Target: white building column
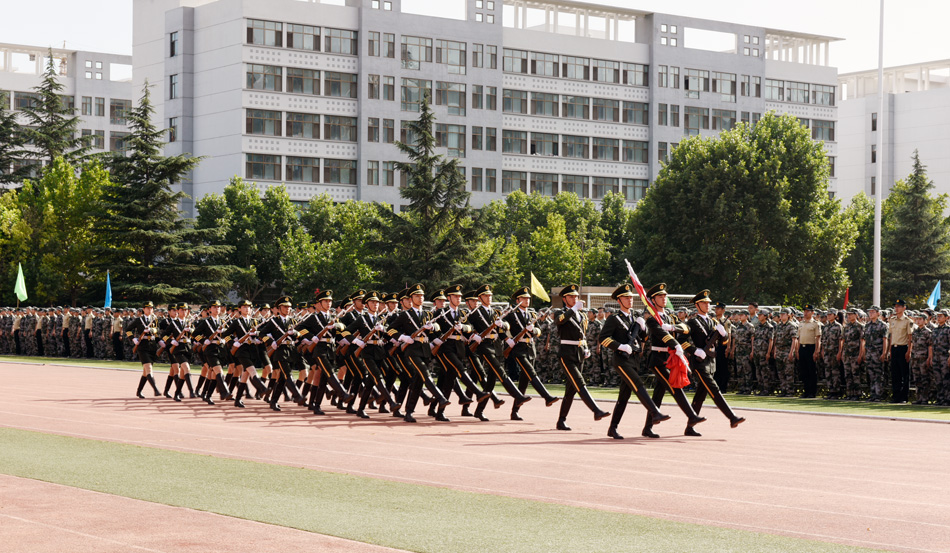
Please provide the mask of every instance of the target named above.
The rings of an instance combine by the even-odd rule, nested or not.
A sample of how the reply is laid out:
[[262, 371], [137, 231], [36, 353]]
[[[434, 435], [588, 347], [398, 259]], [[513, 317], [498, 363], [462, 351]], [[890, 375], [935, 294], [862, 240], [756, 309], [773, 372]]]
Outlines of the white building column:
[[613, 20], [613, 40], [619, 41], [619, 16], [614, 13]]

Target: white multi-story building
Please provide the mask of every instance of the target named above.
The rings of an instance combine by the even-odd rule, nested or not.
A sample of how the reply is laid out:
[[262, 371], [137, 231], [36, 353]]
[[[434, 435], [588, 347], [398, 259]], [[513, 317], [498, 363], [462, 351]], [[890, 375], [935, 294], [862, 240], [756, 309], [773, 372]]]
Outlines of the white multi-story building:
[[158, 123], [174, 130], [175, 141], [166, 146], [167, 153], [188, 152], [205, 158], [182, 187], [193, 199], [222, 190], [232, 176], [241, 176], [264, 187], [284, 183], [292, 199], [301, 202], [323, 192], [338, 200], [377, 200], [399, 207], [401, 177], [392, 162], [404, 159], [393, 142], [409, 139], [403, 125], [417, 118], [422, 91], [431, 91], [439, 152], [461, 159], [476, 207], [518, 189], [548, 195], [568, 191], [597, 201], [610, 191], [622, 192], [631, 204], [638, 200], [658, 173], [661, 161], [684, 136], [715, 134], [742, 121], [754, 122], [769, 110], [792, 113], [807, 123], [834, 159], [837, 71], [828, 65], [828, 43], [834, 38], [570, 1], [445, 0], [437, 4], [459, 18], [408, 13], [401, 0], [356, 0], [313, 2], [290, 0], [136, 0], [134, 7], [134, 81], [154, 83]]
[[[132, 87], [132, 56], [52, 48], [52, 55], [59, 81], [63, 86], [63, 100], [75, 109], [80, 118], [80, 130], [83, 136], [91, 136], [93, 152], [120, 151], [124, 149], [123, 138], [128, 135], [126, 115], [135, 97]], [[18, 111], [36, 98], [35, 88], [41, 84], [51, 50], [46, 47], [0, 43], [0, 102], [5, 109]]]
[[[912, 154], [917, 150], [938, 193], [950, 193], [950, 76], [950, 59], [884, 69], [884, 114], [880, 117], [880, 97], [878, 93], [878, 70], [872, 70], [839, 75], [839, 81], [843, 100], [840, 105], [839, 122], [841, 150], [838, 157], [837, 175], [839, 195], [845, 203], [853, 196], [862, 192], [870, 196], [877, 193], [877, 163], [883, 163], [883, 190], [885, 197], [897, 180], [904, 179], [912, 172]], [[878, 132], [883, 133], [883, 152], [877, 152]]]

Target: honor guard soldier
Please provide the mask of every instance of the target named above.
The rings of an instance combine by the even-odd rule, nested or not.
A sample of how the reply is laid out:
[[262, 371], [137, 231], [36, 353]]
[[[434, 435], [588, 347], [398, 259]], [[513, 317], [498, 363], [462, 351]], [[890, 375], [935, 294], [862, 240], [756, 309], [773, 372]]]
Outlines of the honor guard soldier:
[[206, 381], [203, 395], [199, 390], [199, 395], [210, 405], [214, 404], [212, 396], [216, 386], [222, 399], [227, 400], [232, 399], [230, 392], [223, 381], [221, 365], [223, 342], [221, 335], [225, 328], [219, 319], [219, 315], [223, 306], [219, 301], [215, 300], [208, 305], [208, 316], [197, 323], [194, 330], [195, 341], [202, 343], [202, 353], [207, 369], [203, 371]]
[[260, 399], [267, 390], [257, 374], [257, 367], [261, 365], [259, 348], [260, 340], [258, 336], [257, 325], [250, 315], [252, 303], [246, 299], [238, 303], [238, 316], [232, 319], [223, 335], [226, 340], [231, 343], [231, 350], [237, 362], [243, 368], [240, 376], [237, 393], [234, 403], [235, 407], [243, 408], [244, 404], [242, 400], [243, 396], [248, 393], [248, 382], [254, 385], [257, 393], [256, 398]]
[[[473, 381], [468, 372], [466, 338], [473, 330], [460, 310], [460, 306], [463, 294], [461, 285], [455, 285], [444, 290], [448, 302], [442, 320], [444, 321], [443, 330], [438, 337], [433, 339], [433, 351], [443, 375], [444, 380], [438, 383], [443, 395], [448, 398], [451, 390], [455, 389], [460, 398], [460, 402], [465, 410], [471, 401], [469, 394], [475, 394], [479, 403], [487, 401], [491, 395], [481, 390], [480, 386]], [[439, 409], [435, 420], [448, 422], [443, 409]], [[465, 385], [464, 393], [459, 394], [460, 385]]]
[[[685, 335], [690, 332], [685, 325], [674, 325], [669, 315], [665, 310], [667, 295], [666, 283], [659, 283], [647, 290], [647, 295], [658, 310], [655, 315], [648, 313], [645, 317], [650, 347], [649, 365], [658, 379], [652, 397], [654, 404], [659, 408], [665, 393], [669, 392], [688, 419], [687, 425], [688, 429], [706, 420], [694, 412], [682, 388], [671, 387], [669, 380], [670, 372], [666, 365], [671, 349], [676, 353], [683, 354], [683, 348], [670, 332], [678, 332]], [[660, 437], [652, 431], [653, 421], [652, 415], [648, 413], [642, 433], [643, 437], [656, 438]]]
[[304, 347], [309, 350], [315, 374], [311, 381], [311, 394], [308, 407], [315, 415], [324, 415], [320, 405], [325, 395], [331, 391], [348, 403], [353, 399], [347, 393], [334, 370], [334, 331], [344, 331], [345, 327], [331, 317], [330, 310], [333, 302], [332, 290], [324, 290], [317, 293], [314, 303], [315, 313], [298, 323], [296, 329]]
[[292, 379], [293, 354], [297, 332], [293, 327], [293, 322], [289, 315], [292, 304], [290, 297], [282, 296], [276, 303], [280, 315], [272, 317], [262, 324], [258, 331], [267, 347], [267, 353], [277, 372], [276, 383], [270, 398], [270, 407], [277, 412], [281, 410], [278, 402], [285, 388], [290, 391], [297, 404], [304, 405], [304, 400]]
[[363, 302], [366, 307], [366, 311], [358, 315], [354, 321], [345, 329], [344, 334], [350, 337], [351, 342], [356, 349], [353, 353], [352, 362], [357, 365], [364, 376], [359, 406], [356, 413], [358, 417], [366, 419], [370, 417], [364, 411], [375, 390], [378, 394], [390, 407], [394, 411], [399, 409], [400, 405], [393, 400], [389, 393], [383, 376], [382, 363], [386, 354], [384, 347], [388, 342], [386, 330], [379, 316], [380, 299], [378, 292], [367, 292], [363, 298]]
[[147, 382], [153, 387], [155, 397], [161, 395], [151, 373], [153, 364], [157, 360], [156, 355], [158, 347], [155, 338], [157, 333], [156, 320], [153, 315], [154, 303], [148, 300], [142, 306], [142, 315], [134, 319], [129, 326], [126, 333], [131, 338], [134, 345], [135, 352], [138, 356], [141, 363], [143, 372], [136, 393], [137, 397], [144, 398], [142, 390]]
[[[557, 402], [560, 398], [552, 396], [537, 375], [535, 368], [535, 357], [534, 340], [540, 336], [540, 330], [535, 327], [536, 320], [528, 312], [531, 299], [529, 287], [521, 287], [513, 294], [511, 299], [515, 306], [503, 319], [508, 324], [506, 344], [510, 350], [507, 358], [514, 361], [520, 372], [518, 389], [523, 395], [526, 391], [529, 382], [545, 402], [546, 406], [550, 406]], [[519, 421], [524, 419], [518, 413], [520, 405], [515, 404], [512, 409], [511, 420]]]
[[588, 407], [593, 413], [596, 422], [611, 414], [600, 409], [588, 391], [582, 372], [584, 360], [591, 354], [585, 339], [588, 319], [581, 312], [584, 303], [579, 298], [578, 285], [572, 284], [562, 289], [559, 294], [565, 306], [557, 315], [555, 320], [557, 325], [560, 341], [558, 361], [566, 373], [566, 387], [556, 428], [565, 432], [572, 429], [565, 423], [576, 393]]
[[634, 355], [640, 352], [641, 348], [637, 337], [643, 330], [631, 311], [634, 295], [631, 284], [624, 284], [615, 290], [610, 296], [620, 304], [620, 311], [610, 314], [604, 323], [598, 337], [601, 347], [610, 352], [609, 363], [620, 376], [620, 386], [617, 400], [607, 435], [615, 439], [624, 439], [617, 430], [632, 392], [636, 394], [640, 402], [652, 416], [655, 425], [671, 417], [661, 413], [653, 402], [637, 372]]
[[[715, 379], [716, 368], [715, 363], [716, 347], [729, 336], [723, 324], [708, 314], [711, 301], [708, 290], [703, 290], [691, 299], [697, 310], [697, 316], [688, 321], [689, 333], [689, 341], [682, 345], [685, 352], [693, 356], [692, 373], [699, 380], [691, 406], [694, 412], [698, 414], [707, 395], [711, 397], [718, 408], [729, 420], [733, 429], [746, 420], [734, 414], [724, 397]], [[684, 433], [688, 436], [701, 436], [693, 427], [689, 424]]]

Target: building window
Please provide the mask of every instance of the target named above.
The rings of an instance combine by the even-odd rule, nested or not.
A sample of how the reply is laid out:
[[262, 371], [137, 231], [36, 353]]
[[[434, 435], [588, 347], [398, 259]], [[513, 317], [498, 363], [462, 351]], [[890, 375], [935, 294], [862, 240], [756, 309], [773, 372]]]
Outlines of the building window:
[[370, 31], [368, 34], [368, 49], [367, 56], [380, 56], [380, 32]]
[[395, 59], [395, 34], [391, 33], [383, 33], [383, 56], [388, 58]]
[[457, 74], [462, 75], [466, 74], [466, 60], [467, 56], [466, 49], [466, 43], [446, 40], [438, 40], [436, 43], [436, 63], [447, 65], [447, 70], [449, 74]]
[[593, 119], [600, 121], [608, 121], [617, 122], [619, 121], [620, 103], [618, 100], [612, 100], [597, 98], [593, 98]]
[[257, 154], [246, 154], [246, 159], [245, 178], [250, 179], [278, 181], [281, 180], [280, 156], [275, 155]]
[[178, 75], [169, 75], [169, 99], [175, 99], [179, 97], [178, 88]]
[[878, 114], [876, 113], [872, 113], [871, 116], [871, 131], [873, 132], [877, 131], [878, 121]]
[[669, 105], [670, 113], [670, 126], [675, 127], [680, 127], [680, 105]]
[[282, 24], [277, 22], [247, 19], [247, 43], [257, 45], [280, 47], [282, 46]]
[[649, 86], [649, 65], [624, 63], [623, 66], [623, 83], [629, 85], [646, 87]]
[[281, 136], [281, 111], [274, 111], [248, 109], [246, 112], [246, 134], [277, 136]]
[[531, 68], [531, 73], [535, 75], [551, 77], [559, 77], [559, 59], [557, 55], [540, 53], [532, 53]]
[[574, 194], [581, 198], [587, 198], [588, 194], [589, 176], [571, 175], [561, 175], [561, 192]]
[[320, 71], [316, 70], [295, 68], [287, 68], [287, 92], [300, 94], [315, 95], [320, 95]]
[[504, 48], [503, 51], [503, 71], [510, 73], [517, 73], [528, 74], [528, 55], [527, 51]]
[[356, 142], [358, 137], [357, 126], [357, 118], [353, 117], [334, 116], [324, 115], [324, 139], [333, 141]]
[[760, 98], [762, 93], [761, 88], [761, 77], [753, 77], [753, 97]]
[[700, 98], [701, 92], [709, 92], [709, 71], [693, 69], [685, 69], [684, 87], [686, 91], [686, 97], [696, 99]]
[[368, 93], [367, 95], [369, 99], [379, 99], [380, 95], [380, 75], [368, 75]]
[[619, 139], [598, 138], [594, 137], [593, 140], [593, 159], [597, 160], [614, 161], [619, 161], [620, 157]]
[[753, 128], [754, 128], [761, 118], [762, 114], [753, 112], [752, 115], [752, 124]]
[[562, 135], [562, 156], [568, 158], [589, 159], [589, 138], [584, 136]]
[[527, 114], [527, 92], [525, 91], [503, 89], [503, 112], [510, 113]]
[[288, 24], [287, 29], [287, 47], [293, 49], [312, 51], [320, 51], [320, 27], [295, 24]]
[[[92, 97], [83, 96], [81, 100], [81, 114], [84, 116], [92, 116], [93, 112], [92, 101]], [[0, 97], [4, 101], [0, 102], [0, 106], [4, 109], [8, 109], [8, 98], [5, 96]]]
[[514, 154], [528, 154], [528, 148], [527, 131], [503, 130], [502, 151], [503, 153]]
[[657, 86], [660, 88], [667, 88], [669, 85], [669, 81], [668, 66], [664, 65], [660, 65], [658, 68], [658, 81]]
[[472, 168], [471, 185], [471, 190], [474, 192], [482, 192], [484, 187], [483, 182], [483, 172], [482, 168]]
[[870, 179], [871, 196], [875, 196], [876, 194], [876, 177], [871, 176]]
[[126, 125], [129, 111], [130, 112], [132, 107], [131, 100], [111, 99], [110, 102], [110, 124], [117, 125]]
[[401, 121], [401, 132], [400, 141], [404, 144], [412, 146], [416, 144], [418, 138], [416, 134], [411, 127], [411, 121]]
[[176, 57], [178, 53], [179, 37], [179, 32], [173, 32], [169, 34], [169, 57]]
[[488, 86], [490, 87], [486, 87], [486, 96], [485, 109], [490, 110], [497, 110], [497, 87], [493, 86]]
[[712, 129], [714, 130], [727, 131], [733, 129], [736, 123], [736, 111], [713, 109], [712, 112]]
[[531, 113], [534, 115], [557, 117], [559, 113], [559, 96], [555, 94], [532, 92], [531, 97]]
[[483, 150], [484, 132], [483, 127], [479, 126], [472, 126], [472, 150]]
[[648, 187], [649, 183], [646, 179], [623, 179], [623, 192], [626, 203], [633, 203], [642, 200]]
[[709, 130], [709, 109], [687, 106], [685, 114], [685, 120], [684, 131], [686, 135], [698, 135], [701, 129]]
[[464, 158], [466, 153], [466, 127], [463, 125], [456, 125], [437, 123], [435, 131], [436, 146], [448, 148], [447, 155], [450, 157]]
[[177, 141], [178, 129], [178, 117], [173, 117], [168, 119], [168, 142], [172, 143]]
[[394, 121], [393, 119], [383, 119], [383, 143], [393, 144], [395, 142]]
[[466, 113], [466, 85], [458, 83], [437, 82], [436, 95], [436, 105], [443, 105], [447, 106], [449, 115], [455, 115], [464, 116]]
[[95, 97], [95, 115], [100, 117], [105, 115], [105, 98]]
[[732, 74], [717, 72], [712, 72], [712, 93], [720, 93], [720, 99], [725, 102], [736, 102], [736, 75]]
[[740, 112], [740, 122], [748, 124], [749, 122], [750, 124], [750, 112], [745, 111], [741, 111], [743, 112]]
[[96, 149], [103, 150], [105, 149], [105, 131], [101, 130], [95, 130], [93, 133], [93, 138], [92, 147]]
[[472, 57], [472, 66], [479, 68], [483, 67], [484, 61], [484, 44], [473, 44]]
[[594, 59], [593, 62], [593, 80], [599, 82], [616, 83], [620, 83], [620, 62], [601, 60]]
[[836, 157], [832, 156], [828, 156], [829, 172], [829, 176], [831, 177], [835, 177], [835, 175]]
[[489, 69], [497, 69], [498, 65], [498, 57], [497, 46], [493, 45], [489, 45], [486, 47], [487, 53], [487, 60]]
[[536, 193], [545, 196], [555, 196], [558, 192], [558, 174], [536, 173], [531, 173], [531, 193]]
[[368, 142], [373, 142], [378, 143], [380, 140], [380, 122], [379, 118], [368, 118], [367, 139]]
[[527, 172], [509, 171], [503, 171], [502, 182], [502, 194], [509, 194], [517, 190], [527, 193]]
[[814, 140], [819, 140], [833, 142], [835, 141], [835, 121], [812, 120], [812, 135]]
[[372, 186], [379, 186], [379, 161], [367, 161], [367, 179], [366, 184]]
[[671, 88], [680, 89], [680, 67], [669, 66], [669, 87]]
[[586, 97], [576, 96], [562, 96], [562, 117], [572, 119], [590, 120], [590, 99]]
[[[290, 138], [320, 139], [320, 114], [286, 113], [286, 136]], [[279, 112], [273, 112], [278, 114], [279, 117]]]
[[320, 166], [320, 162], [318, 158], [286, 156], [285, 180], [289, 182], [296, 182], [319, 183]]
[[531, 132], [531, 155], [558, 156], [559, 148], [559, 134], [539, 133]]
[[637, 141], [623, 140], [623, 162], [644, 163], [648, 163], [648, 143], [644, 141]]
[[592, 177], [592, 199], [597, 200], [601, 200], [609, 193], [619, 193], [619, 179], [606, 177]]
[[419, 79], [415, 79], [403, 78], [401, 90], [401, 111], [418, 112], [423, 98], [427, 94], [431, 95], [431, 81]]
[[485, 131], [486, 133], [486, 139], [485, 143], [487, 151], [497, 151], [497, 128], [486, 127]]
[[748, 97], [751, 93], [751, 77], [748, 75], [742, 75], [741, 78], [740, 92], [741, 96]]
[[393, 187], [395, 184], [395, 162], [391, 161], [387, 161], [382, 163], [383, 177], [383, 185], [386, 186]]
[[267, 90], [280, 92], [282, 89], [282, 68], [277, 66], [273, 66], [257, 64], [246, 64], [246, 88], [257, 90]]
[[796, 103], [801, 103], [806, 104], [810, 103], [810, 92], [809, 85], [805, 83], [791, 81], [787, 81], [786, 84], [787, 90], [786, 97], [786, 101]]
[[357, 98], [358, 92], [358, 79], [356, 74], [333, 72], [325, 72], [325, 92], [327, 96], [336, 97], [353, 98]]
[[484, 109], [484, 89], [483, 85], [473, 85], [472, 99], [473, 109]]
[[485, 171], [485, 191], [493, 193], [497, 192], [497, 180], [496, 176], [497, 174], [496, 169], [488, 168]]
[[353, 185], [357, 184], [357, 161], [353, 160], [324, 159], [324, 182], [328, 184], [346, 184]]
[[389, 101], [394, 101], [395, 97], [395, 77], [391, 76], [383, 76], [383, 99]]
[[590, 80], [590, 59], [571, 56], [561, 56], [562, 74], [564, 78], [579, 80]]
[[780, 101], [784, 101], [784, 81], [766, 79], [765, 84], [765, 97], [767, 100]]
[[412, 36], [402, 36], [402, 68], [417, 70], [421, 68], [421, 62], [432, 62], [432, 39]]
[[658, 119], [657, 124], [660, 126], [669, 126], [668, 104], [658, 104]]
[[329, 53], [356, 55], [358, 54], [358, 33], [355, 31], [327, 28], [326, 30], [325, 51]]
[[657, 158], [659, 162], [664, 162], [668, 161], [668, 142], [659, 142], [657, 152], [658, 156]]
[[872, 144], [870, 147], [870, 154], [871, 162], [872, 164], [876, 163], [876, 159], [877, 155], [876, 145]]
[[834, 106], [835, 104], [835, 86], [823, 85], [811, 85], [812, 97], [812, 104]]

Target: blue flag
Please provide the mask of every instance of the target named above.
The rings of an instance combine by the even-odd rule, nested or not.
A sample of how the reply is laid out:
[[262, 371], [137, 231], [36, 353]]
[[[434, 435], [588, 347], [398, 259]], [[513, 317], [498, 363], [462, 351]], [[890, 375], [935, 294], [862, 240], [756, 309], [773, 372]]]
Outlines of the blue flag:
[[932, 293], [928, 299], [927, 302], [928, 307], [932, 309], [936, 309], [938, 303], [940, 298], [941, 292], [941, 281], [938, 281]]
[[112, 298], [111, 282], [110, 277], [109, 271], [107, 271], [106, 290], [105, 297], [104, 308], [111, 308]]

